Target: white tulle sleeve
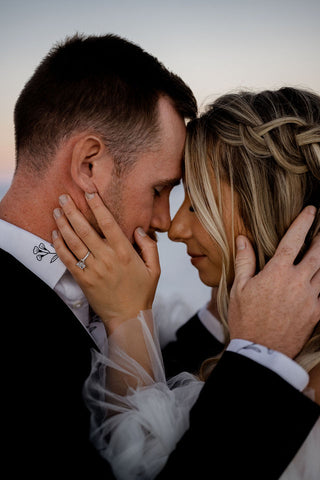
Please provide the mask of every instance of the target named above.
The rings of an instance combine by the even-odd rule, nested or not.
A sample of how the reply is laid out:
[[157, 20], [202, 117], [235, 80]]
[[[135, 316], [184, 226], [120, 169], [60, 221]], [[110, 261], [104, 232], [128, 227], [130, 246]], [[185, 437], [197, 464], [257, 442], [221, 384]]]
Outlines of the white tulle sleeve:
[[204, 383], [185, 371], [167, 382], [165, 376], [160, 348], [151, 312], [141, 312], [138, 318], [125, 322], [109, 337], [108, 358], [96, 352], [92, 353], [92, 369], [84, 388], [84, 397], [91, 413], [91, 440], [100, 453], [111, 465], [117, 480], [152, 479], [159, 473], [176, 444], [189, 427], [189, 413]]
[[279, 480], [319, 480], [320, 478], [320, 419], [318, 419], [310, 433], [292, 461], [282, 475]]

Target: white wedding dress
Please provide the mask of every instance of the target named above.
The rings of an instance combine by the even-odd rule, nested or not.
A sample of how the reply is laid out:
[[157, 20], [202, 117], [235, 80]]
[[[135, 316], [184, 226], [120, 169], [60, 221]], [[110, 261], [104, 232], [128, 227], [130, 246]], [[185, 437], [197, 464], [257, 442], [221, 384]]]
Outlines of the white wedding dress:
[[[108, 358], [97, 352], [93, 352], [91, 372], [84, 387], [84, 396], [91, 413], [91, 440], [100, 453], [111, 465], [117, 480], [153, 479], [160, 472], [177, 443], [189, 426], [189, 411], [196, 401], [204, 383], [193, 375], [183, 372], [166, 382], [160, 347], [151, 312], [143, 312], [135, 319], [124, 322], [108, 339], [109, 345]], [[299, 452], [283, 474], [280, 480], [320, 480], [320, 421], [318, 420]]]

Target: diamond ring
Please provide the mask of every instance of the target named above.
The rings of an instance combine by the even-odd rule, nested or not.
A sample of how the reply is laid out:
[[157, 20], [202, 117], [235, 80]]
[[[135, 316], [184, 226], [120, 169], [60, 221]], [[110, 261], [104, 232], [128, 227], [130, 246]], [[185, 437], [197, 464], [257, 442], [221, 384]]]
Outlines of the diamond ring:
[[89, 256], [91, 252], [88, 250], [87, 254], [81, 259], [77, 262], [76, 266], [80, 267], [79, 268], [83, 270], [84, 269], [87, 267], [85, 263], [85, 261]]

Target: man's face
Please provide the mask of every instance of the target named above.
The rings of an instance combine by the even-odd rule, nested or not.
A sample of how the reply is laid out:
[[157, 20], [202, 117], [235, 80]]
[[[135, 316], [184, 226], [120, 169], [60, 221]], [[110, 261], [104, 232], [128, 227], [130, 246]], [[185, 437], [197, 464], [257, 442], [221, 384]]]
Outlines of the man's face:
[[98, 192], [131, 242], [133, 241], [133, 231], [140, 226], [151, 235], [156, 231], [167, 231], [170, 226], [169, 196], [172, 189], [180, 180], [186, 131], [184, 122], [166, 98], [160, 98], [159, 103], [160, 137], [159, 147], [157, 151], [141, 154], [132, 168], [126, 173], [122, 174], [120, 178], [113, 175], [107, 186], [103, 184], [103, 177], [97, 186]]

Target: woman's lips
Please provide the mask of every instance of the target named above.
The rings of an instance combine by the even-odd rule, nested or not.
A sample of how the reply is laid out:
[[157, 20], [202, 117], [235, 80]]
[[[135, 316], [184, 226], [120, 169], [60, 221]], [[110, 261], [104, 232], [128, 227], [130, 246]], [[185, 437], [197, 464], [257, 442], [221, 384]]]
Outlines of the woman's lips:
[[201, 254], [189, 253], [188, 251], [188, 253], [191, 258], [191, 263], [195, 266], [197, 266], [202, 260], [206, 258], [206, 256]]

